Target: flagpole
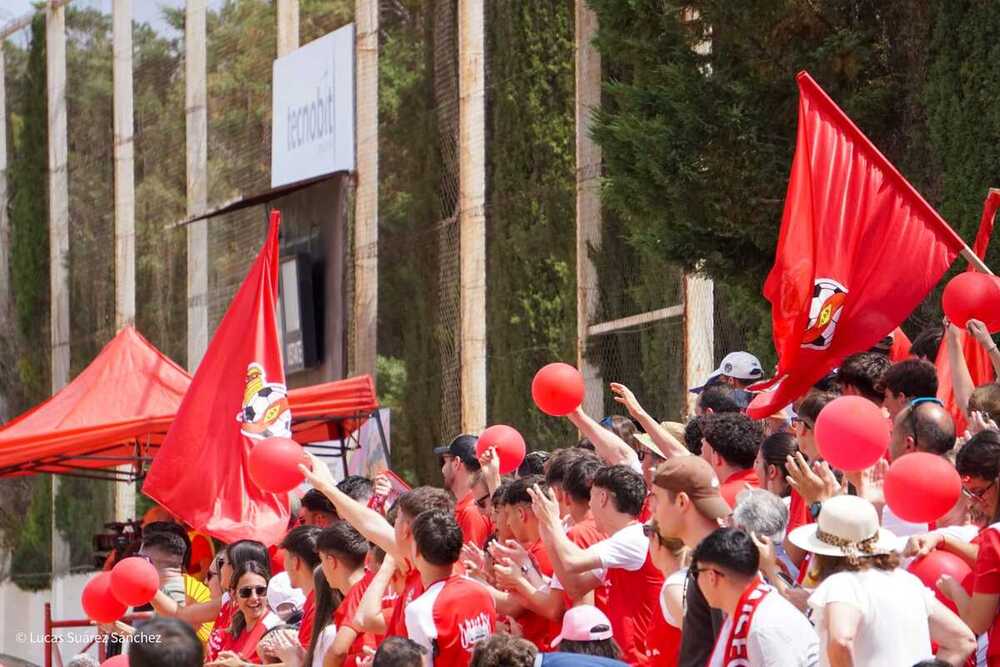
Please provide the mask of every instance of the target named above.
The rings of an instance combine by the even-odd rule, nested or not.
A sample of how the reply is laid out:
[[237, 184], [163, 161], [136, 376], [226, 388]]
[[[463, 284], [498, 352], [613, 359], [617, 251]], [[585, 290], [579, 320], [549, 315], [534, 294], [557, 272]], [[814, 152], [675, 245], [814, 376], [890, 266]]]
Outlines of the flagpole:
[[989, 268], [968, 246], [963, 243], [963, 247], [961, 251], [962, 257], [966, 259], [977, 271], [991, 275], [994, 273]]

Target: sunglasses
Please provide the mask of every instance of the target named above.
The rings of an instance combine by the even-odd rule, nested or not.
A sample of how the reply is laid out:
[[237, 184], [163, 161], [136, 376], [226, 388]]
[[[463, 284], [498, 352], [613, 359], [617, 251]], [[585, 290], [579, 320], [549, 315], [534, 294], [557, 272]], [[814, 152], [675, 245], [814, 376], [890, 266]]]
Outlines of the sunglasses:
[[265, 598], [267, 591], [267, 586], [247, 586], [239, 589], [238, 592], [240, 598], [246, 599], [250, 598], [253, 593], [259, 598]]
[[637, 452], [637, 456], [639, 461], [641, 462], [645, 460], [647, 456], [652, 458], [650, 460], [659, 461], [665, 461], [666, 459], [651, 451], [649, 451], [644, 448], [640, 448]]
[[689, 569], [689, 573], [692, 578], [696, 580], [701, 573], [707, 571], [714, 572], [717, 576], [722, 577], [726, 576], [722, 572], [714, 568], [702, 567], [695, 563], [691, 565]]
[[475, 502], [476, 506], [481, 510], [485, 510], [488, 502], [491, 497], [488, 493], [481, 497], [476, 499]]
[[986, 494], [996, 485], [996, 480], [995, 480], [984, 488], [977, 490], [971, 490], [963, 485], [961, 489], [963, 495], [969, 499], [980, 503], [984, 501]]

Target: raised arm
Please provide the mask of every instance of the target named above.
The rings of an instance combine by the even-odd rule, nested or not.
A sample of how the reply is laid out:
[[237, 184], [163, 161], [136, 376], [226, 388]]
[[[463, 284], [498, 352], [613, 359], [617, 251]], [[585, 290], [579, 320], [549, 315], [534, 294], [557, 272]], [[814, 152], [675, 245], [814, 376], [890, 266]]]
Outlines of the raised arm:
[[592, 571], [601, 569], [603, 565], [599, 556], [582, 549], [568, 538], [563, 529], [559, 517], [558, 505], [554, 499], [541, 491], [536, 485], [528, 491], [533, 500], [533, 510], [538, 518], [541, 537], [555, 573], [571, 598], [576, 599], [581, 597], [601, 584]]
[[955, 401], [968, 418], [968, 403], [972, 392], [975, 388], [964, 354], [962, 347], [965, 332], [955, 325], [948, 323], [946, 327], [945, 337]]
[[300, 464], [299, 469], [311, 485], [330, 499], [340, 517], [351, 525], [367, 539], [383, 549], [388, 554], [392, 555], [398, 562], [402, 562], [406, 555], [401, 552], [396, 543], [393, 526], [378, 512], [355, 500], [338, 489], [334, 480], [325, 464], [311, 454], [307, 454], [311, 464], [310, 469]]
[[984, 323], [978, 320], [970, 319], [967, 323], [967, 329], [972, 334], [975, 339], [987, 352], [994, 370], [996, 377], [1000, 379], [1000, 351], [997, 346]]
[[217, 617], [221, 608], [221, 598], [214, 598], [204, 603], [196, 603], [184, 606], [179, 605], [176, 601], [163, 592], [158, 590], [150, 603], [158, 615], [176, 618], [194, 627], [214, 621]]
[[686, 446], [672, 435], [657, 421], [645, 411], [632, 392], [625, 385], [618, 383], [611, 383], [610, 388], [614, 396], [615, 401], [625, 406], [632, 417], [641, 425], [644, 430], [667, 457], [691, 455]]
[[571, 413], [567, 417], [581, 433], [593, 443], [597, 454], [608, 465], [624, 464], [639, 470], [640, 466], [636, 452], [612, 431], [603, 427], [584, 412], [581, 406]]
[[366, 590], [359, 604], [354, 617], [354, 622], [367, 632], [380, 635], [384, 635], [387, 629], [387, 624], [382, 612], [382, 600], [396, 570], [396, 565], [393, 557], [387, 554], [380, 568]]

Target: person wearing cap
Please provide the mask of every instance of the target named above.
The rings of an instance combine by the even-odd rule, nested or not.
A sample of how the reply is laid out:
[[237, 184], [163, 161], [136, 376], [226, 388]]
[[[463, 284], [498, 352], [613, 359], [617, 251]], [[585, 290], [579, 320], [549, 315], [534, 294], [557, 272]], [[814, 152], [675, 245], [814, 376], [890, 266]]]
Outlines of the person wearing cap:
[[562, 652], [546, 653], [539, 653], [536, 647], [522, 638], [505, 633], [496, 633], [476, 646], [469, 667], [626, 667], [626, 663], [618, 660], [596, 656]]
[[763, 379], [763, 370], [759, 358], [745, 351], [730, 352], [725, 356], [719, 366], [709, 377], [703, 385], [691, 388], [690, 393], [700, 394], [706, 388], [715, 384], [726, 384], [736, 389], [744, 390], [751, 385]]
[[936, 599], [934, 593], [912, 574], [900, 568], [900, 555], [894, 551], [896, 537], [880, 526], [876, 509], [870, 502], [857, 496], [839, 495], [823, 502], [816, 524], [798, 527], [788, 538], [800, 548], [813, 554], [812, 569], [818, 584], [808, 601], [820, 640], [820, 665], [871, 665], [907, 667], [932, 656], [932, 641], [938, 645], [937, 658], [953, 665], [961, 665], [976, 648], [975, 636], [959, 617]]
[[756, 473], [754, 464], [764, 436], [762, 425], [740, 413], [725, 413], [708, 416], [702, 424], [703, 435], [701, 457], [710, 464], [721, 483], [720, 493], [730, 507], [734, 507], [737, 495], [748, 485], [755, 488], [760, 486], [760, 481]]
[[[699, 456], [669, 458], [657, 470], [654, 480], [654, 514], [661, 536], [679, 538], [691, 549], [696, 548], [703, 539], [720, 527], [720, 522], [731, 514], [730, 508], [719, 492], [719, 481], [710, 465]], [[682, 642], [677, 665], [681, 667], [703, 667], [709, 659], [723, 621], [721, 612], [711, 609], [698, 587], [689, 581], [686, 592]]]
[[772, 665], [787, 667], [811, 667], [817, 664], [818, 640], [815, 630], [803, 614], [762, 579], [759, 573], [759, 552], [751, 537], [741, 529], [719, 528], [702, 540], [693, 554], [691, 567], [692, 577], [711, 607], [725, 612], [726, 620], [719, 633], [708, 667], [728, 667], [735, 664], [744, 667], [766, 667]]
[[302, 590], [292, 586], [289, 576], [289, 572], [285, 571], [274, 576], [269, 580], [267, 590], [267, 599], [268, 605], [279, 617], [285, 623], [296, 623], [301, 617], [306, 598]]
[[560, 633], [551, 641], [552, 646], [562, 652], [603, 657], [620, 660], [621, 651], [614, 639], [610, 620], [600, 609], [591, 605], [579, 605], [568, 610], [564, 614]]
[[574, 600], [610, 581], [610, 587], [607, 605], [614, 636], [620, 647], [625, 661], [636, 663], [643, 659], [644, 636], [652, 625], [654, 613], [659, 611], [658, 597], [663, 583], [663, 576], [649, 557], [649, 543], [638, 517], [642, 510], [646, 495], [646, 487], [641, 475], [627, 466], [605, 466], [596, 472], [591, 488], [590, 507], [598, 528], [610, 537], [583, 550], [568, 538], [562, 527], [557, 503], [552, 497], [536, 488], [531, 489], [534, 511], [539, 520], [540, 533], [555, 572], [552, 588], [562, 587]]
[[477, 506], [477, 499], [473, 490], [473, 477], [481, 468], [476, 452], [477, 437], [463, 434], [453, 439], [449, 445], [434, 449], [434, 453], [440, 458], [442, 475], [444, 479], [444, 486], [456, 497], [455, 516], [462, 531], [464, 543], [472, 542], [479, 548], [483, 547], [491, 531], [490, 523]]

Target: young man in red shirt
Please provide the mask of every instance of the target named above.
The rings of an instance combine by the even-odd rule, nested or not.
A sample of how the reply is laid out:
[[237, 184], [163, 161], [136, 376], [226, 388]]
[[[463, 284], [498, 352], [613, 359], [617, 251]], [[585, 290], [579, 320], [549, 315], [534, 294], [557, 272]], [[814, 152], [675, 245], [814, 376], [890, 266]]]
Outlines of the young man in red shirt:
[[420, 574], [425, 591], [407, 606], [405, 614], [406, 627], [409, 638], [426, 649], [435, 667], [466, 667], [471, 659], [476, 645], [490, 636], [494, 631], [496, 614], [493, 598], [484, 586], [466, 576], [453, 574], [455, 564], [459, 559], [463, 542], [461, 530], [452, 514], [437, 510], [430, 510], [419, 515], [412, 524], [413, 539], [411, 551], [411, 558]]
[[650, 560], [649, 543], [637, 518], [642, 510], [646, 495], [646, 486], [640, 474], [626, 465], [602, 467], [595, 476], [591, 490], [590, 507], [598, 528], [610, 536], [584, 550], [571, 541], [562, 529], [555, 500], [537, 488], [531, 491], [542, 538], [553, 565], [556, 575], [568, 594], [575, 599], [607, 582], [610, 586], [608, 613], [614, 633], [625, 660], [634, 664], [643, 660], [643, 640], [659, 607], [659, 597], [664, 577]]
[[340, 521], [324, 529], [318, 536], [316, 542], [323, 573], [330, 587], [340, 592], [345, 597], [334, 613], [334, 623], [337, 629], [333, 642], [324, 657], [324, 665], [355, 667], [365, 655], [364, 646], [375, 648], [374, 637], [354, 622], [354, 617], [361, 599], [374, 575], [365, 571], [365, 561], [369, 548], [368, 543], [362, 535], [346, 522]]
[[331, 500], [340, 516], [371, 542], [380, 547], [391, 557], [406, 577], [406, 582], [401, 592], [386, 630], [387, 635], [406, 636], [404, 610], [409, 603], [423, 591], [421, 579], [410, 558], [413, 537], [410, 523], [421, 513], [431, 509], [454, 512], [454, 500], [447, 491], [431, 487], [417, 487], [403, 494], [397, 501], [397, 516], [393, 524], [375, 510], [353, 499], [338, 489], [326, 465], [310, 455], [311, 468], [300, 464], [299, 469], [310, 483]]
[[706, 416], [702, 424], [702, 448], [701, 457], [710, 464], [720, 482], [720, 493], [731, 509], [735, 507], [737, 495], [748, 485], [759, 489], [760, 482], [754, 469], [754, 464], [760, 445], [764, 438], [764, 431], [760, 422], [754, 421], [740, 413], [722, 413]]
[[481, 466], [476, 454], [477, 437], [469, 435], [459, 435], [449, 445], [437, 448], [433, 451], [440, 459], [444, 485], [456, 498], [455, 515], [463, 534], [463, 542], [472, 542], [479, 548], [483, 547], [490, 532], [489, 522], [477, 506], [472, 477], [480, 470]]
[[315, 607], [315, 597], [314, 570], [320, 563], [320, 557], [316, 550], [316, 541], [321, 529], [312, 525], [298, 526], [290, 531], [279, 545], [291, 586], [300, 590], [307, 596], [303, 608], [303, 614], [299, 627], [298, 635], [301, 646], [307, 648], [310, 642], [314, 625]]

